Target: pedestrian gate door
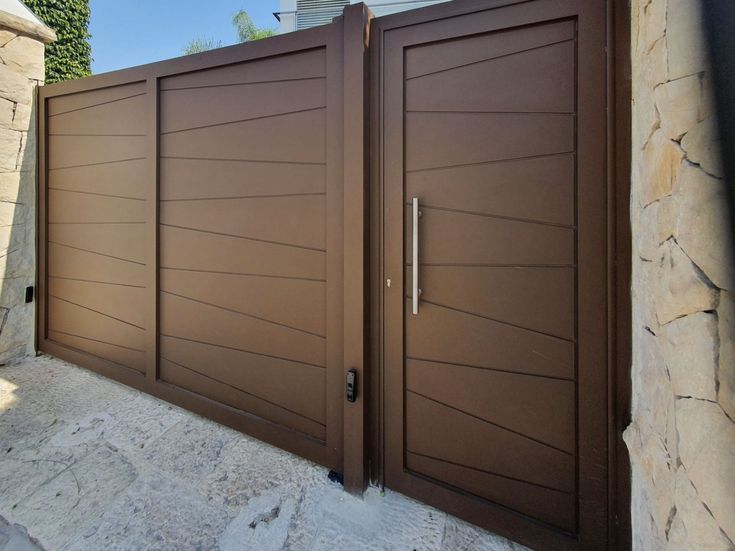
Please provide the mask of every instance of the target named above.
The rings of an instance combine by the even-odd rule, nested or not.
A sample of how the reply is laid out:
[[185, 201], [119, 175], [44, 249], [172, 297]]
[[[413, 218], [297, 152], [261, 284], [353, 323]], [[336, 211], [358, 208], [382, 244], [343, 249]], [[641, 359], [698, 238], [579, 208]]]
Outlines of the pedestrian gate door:
[[605, 535], [607, 370], [606, 319], [606, 236], [605, 4], [581, 0], [520, 3], [464, 14], [446, 9], [445, 18], [422, 21], [419, 13], [405, 13], [399, 25], [383, 27], [380, 77], [384, 223], [384, 278], [398, 283], [384, 289], [385, 450], [386, 484], [479, 522], [490, 517], [507, 530], [526, 532], [555, 530], [578, 535], [586, 547], [602, 549]]

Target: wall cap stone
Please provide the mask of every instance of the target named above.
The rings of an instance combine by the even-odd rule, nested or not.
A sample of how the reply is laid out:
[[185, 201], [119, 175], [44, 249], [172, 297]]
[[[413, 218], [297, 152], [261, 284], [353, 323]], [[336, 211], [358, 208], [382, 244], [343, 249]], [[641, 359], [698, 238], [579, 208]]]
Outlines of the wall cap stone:
[[55, 31], [45, 25], [36, 23], [5, 11], [0, 10], [0, 28], [6, 28], [11, 30], [37, 39], [47, 44], [58, 40]]

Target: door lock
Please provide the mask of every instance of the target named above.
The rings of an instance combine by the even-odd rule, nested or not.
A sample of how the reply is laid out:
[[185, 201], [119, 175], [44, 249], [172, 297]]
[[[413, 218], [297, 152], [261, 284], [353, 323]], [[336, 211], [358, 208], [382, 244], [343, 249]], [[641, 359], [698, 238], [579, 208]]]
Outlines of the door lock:
[[351, 368], [347, 373], [346, 378], [346, 398], [348, 402], [356, 402], [357, 386], [357, 372], [355, 368]]

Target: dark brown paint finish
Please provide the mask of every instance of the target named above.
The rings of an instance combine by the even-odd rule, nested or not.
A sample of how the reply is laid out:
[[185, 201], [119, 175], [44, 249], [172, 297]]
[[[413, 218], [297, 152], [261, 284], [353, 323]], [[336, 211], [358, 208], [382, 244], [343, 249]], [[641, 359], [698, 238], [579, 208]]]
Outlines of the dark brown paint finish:
[[[621, 436], [627, 405], [627, 266], [615, 262], [626, 255], [627, 119], [626, 31], [624, 2], [597, 0], [459, 0], [375, 19], [363, 5], [350, 6], [331, 25], [39, 89], [39, 349], [91, 369], [342, 472], [346, 490], [360, 494], [369, 478], [538, 549], [627, 548], [625, 516], [629, 513]], [[412, 314], [412, 197], [419, 197], [419, 314]], [[345, 401], [345, 374], [353, 368], [358, 380], [356, 401]]]
[[39, 323], [39, 348], [200, 412], [342, 472], [343, 290], [343, 93], [343, 17], [331, 25], [307, 32], [42, 88], [41, 249]]
[[[607, 546], [607, 376], [607, 219], [605, 2], [527, 0], [453, 3], [376, 20], [380, 51], [373, 68], [381, 104], [377, 104], [382, 210], [382, 346], [386, 485], [540, 548], [602, 549]], [[419, 199], [418, 237], [419, 314], [412, 313], [413, 198]]]

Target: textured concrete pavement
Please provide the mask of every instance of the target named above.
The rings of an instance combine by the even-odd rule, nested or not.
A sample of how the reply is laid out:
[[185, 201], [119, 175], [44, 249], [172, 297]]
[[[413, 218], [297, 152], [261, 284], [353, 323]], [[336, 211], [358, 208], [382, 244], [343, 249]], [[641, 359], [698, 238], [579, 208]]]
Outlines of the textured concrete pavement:
[[340, 486], [329, 482], [325, 468], [60, 360], [40, 355], [0, 369], [0, 518], [0, 550], [39, 549], [73, 551], [166, 549], [177, 550], [435, 550], [440, 551], [519, 550], [523, 548], [396, 493], [370, 489], [362, 500], [343, 493]]

